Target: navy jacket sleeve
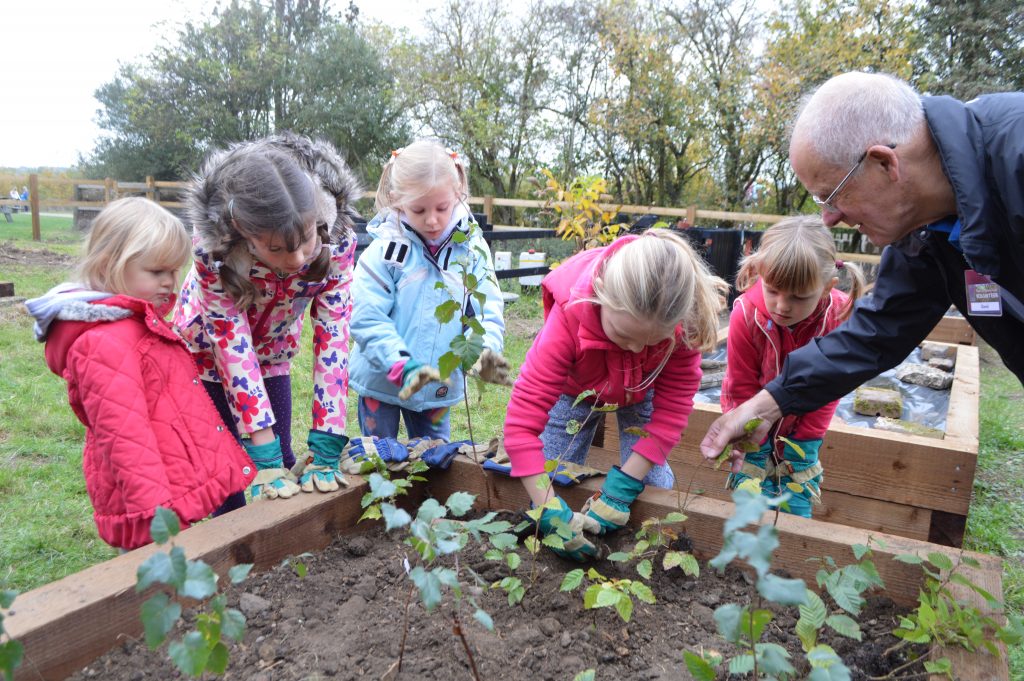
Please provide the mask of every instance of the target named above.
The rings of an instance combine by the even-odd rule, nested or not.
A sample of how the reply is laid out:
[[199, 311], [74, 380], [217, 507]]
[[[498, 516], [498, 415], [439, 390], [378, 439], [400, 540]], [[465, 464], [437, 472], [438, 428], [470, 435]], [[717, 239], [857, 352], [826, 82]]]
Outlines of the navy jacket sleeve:
[[884, 249], [876, 284], [871, 294], [860, 300], [848, 320], [832, 332], [794, 351], [787, 357], [781, 373], [766, 387], [784, 414], [803, 414], [814, 410], [848, 393], [866, 381], [898, 364], [928, 335], [951, 305], [945, 272], [919, 237], [912, 234], [897, 244]]

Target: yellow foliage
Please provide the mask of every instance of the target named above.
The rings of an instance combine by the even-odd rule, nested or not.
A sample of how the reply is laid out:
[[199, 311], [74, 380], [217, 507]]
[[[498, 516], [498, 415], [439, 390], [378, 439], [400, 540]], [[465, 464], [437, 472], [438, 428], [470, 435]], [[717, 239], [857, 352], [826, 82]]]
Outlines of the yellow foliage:
[[612, 223], [619, 210], [603, 211], [600, 203], [607, 188], [607, 180], [598, 176], [582, 176], [574, 178], [567, 186], [563, 186], [554, 176], [549, 169], [544, 168], [540, 171], [546, 179], [541, 194], [546, 197], [545, 208], [554, 210], [561, 217], [555, 231], [564, 240], [574, 240], [578, 251], [611, 243], [622, 231], [623, 225]]

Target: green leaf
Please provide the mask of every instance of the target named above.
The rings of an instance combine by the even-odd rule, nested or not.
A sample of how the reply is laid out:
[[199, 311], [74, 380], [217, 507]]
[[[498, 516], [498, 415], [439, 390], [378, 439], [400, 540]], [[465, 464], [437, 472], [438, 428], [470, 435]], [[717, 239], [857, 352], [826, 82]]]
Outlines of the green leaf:
[[841, 614], [833, 614], [826, 619], [826, 624], [838, 633], [849, 638], [861, 641], [862, 637], [861, 631], [857, 622], [848, 616]]
[[419, 592], [421, 600], [427, 610], [431, 611], [440, 604], [442, 599], [441, 588], [441, 583], [437, 575], [424, 569], [422, 566], [417, 566], [410, 571], [409, 575]]
[[385, 530], [389, 531], [396, 528], [404, 527], [410, 524], [412, 519], [408, 512], [389, 503], [381, 503], [380, 508], [385, 524]]
[[172, 554], [161, 552], [152, 555], [137, 568], [137, 578], [136, 591], [141, 592], [156, 583], [161, 583], [176, 586], [182, 582], [185, 574], [184, 555], [182, 551], [177, 557], [172, 557]]
[[618, 551], [620, 552], [614, 552], [608, 555], [606, 559], [613, 562], [622, 562], [629, 561], [632, 557], [630, 553], [624, 552]]
[[442, 324], [446, 324], [453, 320], [455, 314], [459, 312], [461, 308], [459, 301], [451, 299], [436, 306], [434, 313], [435, 318]]
[[502, 533], [494, 534], [489, 537], [489, 542], [495, 547], [501, 551], [507, 551], [518, 545], [518, 537], [514, 534], [504, 532]]
[[860, 561], [863, 557], [871, 552], [870, 547], [866, 545], [860, 544], [853, 544], [851, 548], [854, 554], [856, 560]]
[[209, 565], [202, 561], [189, 561], [187, 565], [186, 577], [179, 591], [182, 596], [199, 600], [204, 600], [215, 593], [218, 579], [217, 575]]
[[598, 607], [597, 600], [599, 594], [604, 591], [601, 584], [593, 584], [588, 586], [584, 593], [584, 609], [592, 609]]
[[472, 494], [462, 491], [457, 491], [449, 496], [445, 504], [450, 509], [453, 516], [458, 517], [464, 516], [472, 507], [476, 497]]
[[947, 658], [938, 658], [940, 659], [929, 661], [925, 661], [924, 666], [926, 671], [931, 674], [952, 676], [952, 668], [951, 661]]
[[525, 538], [523, 542], [526, 549], [532, 554], [536, 554], [540, 549], [541, 544], [540, 543], [536, 536], [531, 535]]
[[823, 601], [814, 591], [807, 589], [805, 597], [805, 602], [799, 606], [800, 620], [817, 629], [824, 625], [827, 614], [827, 609]]
[[652, 590], [645, 584], [639, 581], [635, 581], [630, 584], [629, 589], [632, 594], [642, 601], [649, 604], [654, 604], [656, 600]]
[[579, 673], [574, 677], [573, 681], [594, 681], [596, 672], [594, 669], [588, 669]]
[[474, 336], [467, 338], [463, 335], [457, 335], [450, 343], [451, 350], [460, 358], [460, 362], [463, 368], [467, 370], [471, 368], [483, 351], [483, 338], [480, 336]]
[[236, 641], [241, 641], [244, 636], [246, 628], [246, 619], [243, 613], [236, 609], [228, 608], [224, 610], [222, 618], [222, 634]]
[[206, 664], [206, 670], [214, 674], [219, 675], [223, 674], [227, 667], [229, 660], [229, 654], [227, 646], [219, 640], [210, 651]]
[[582, 425], [578, 420], [574, 419], [569, 419], [566, 423], [565, 428], [565, 432], [570, 435], [575, 435], [579, 433], [582, 427]]
[[374, 473], [370, 475], [369, 482], [371, 498], [374, 500], [391, 498], [395, 496], [397, 489], [395, 484], [378, 473]]
[[461, 359], [455, 352], [450, 351], [443, 354], [438, 360], [438, 369], [442, 379], [448, 378], [452, 373], [456, 369], [461, 365]]
[[210, 652], [201, 634], [197, 631], [191, 631], [184, 636], [181, 641], [176, 641], [171, 643], [168, 650], [169, 656], [179, 670], [190, 676], [199, 676], [205, 668]]
[[784, 605], [799, 605], [805, 602], [807, 588], [802, 579], [788, 579], [769, 573], [757, 581], [757, 591], [768, 600]]
[[579, 587], [582, 582], [584, 574], [583, 569], [575, 569], [565, 574], [565, 575], [559, 588], [562, 591], [572, 591]]
[[506, 562], [510, 569], [514, 571], [517, 570], [521, 563], [521, 558], [517, 553], [511, 552], [506, 555]]
[[904, 563], [916, 565], [921, 565], [924, 561], [919, 556], [912, 554], [900, 554], [893, 557], [893, 559]]
[[638, 573], [645, 579], [650, 580], [652, 573], [652, 562], [648, 559], [644, 559], [637, 564], [636, 569]]
[[728, 667], [729, 673], [735, 675], [745, 675], [753, 671], [754, 667], [754, 657], [749, 654], [735, 656], [729, 660]]
[[825, 644], [818, 644], [808, 651], [806, 657], [811, 666], [815, 668], [829, 668], [834, 665], [842, 663], [841, 659], [831, 647]]
[[181, 613], [181, 606], [177, 603], [172, 603], [167, 595], [161, 592], [156, 594], [141, 605], [141, 619], [144, 627], [145, 641], [152, 651], [159, 647], [180, 617]]
[[575, 407], [588, 398], [597, 396], [597, 392], [591, 388], [580, 393], [575, 399], [572, 406]]
[[682, 513], [673, 511], [667, 514], [664, 519], [664, 523], [668, 524], [685, 522], [687, 520], [687, 516]]
[[238, 584], [245, 580], [253, 568], [253, 564], [238, 564], [230, 568], [228, 572], [229, 581], [233, 584]]
[[634, 605], [631, 598], [626, 594], [619, 592], [618, 594], [619, 598], [615, 604], [615, 608], [620, 617], [623, 621], [628, 623], [630, 620], [634, 609]]
[[150, 531], [152, 537], [155, 543], [160, 544], [164, 544], [180, 532], [180, 522], [176, 514], [171, 510], [159, 505], [151, 522]]
[[770, 643], [762, 643], [755, 646], [758, 657], [760, 669], [764, 671], [768, 676], [773, 678], [780, 677], [787, 677], [795, 672], [794, 667], [788, 661], [790, 655], [781, 645]]
[[19, 595], [19, 591], [14, 590], [5, 589], [0, 591], [0, 608], [9, 609], [12, 605], [15, 599]]
[[381, 511], [379, 505], [374, 505], [367, 508], [362, 514], [359, 519], [359, 523], [360, 522], [365, 519], [374, 520], [381, 519], [382, 517]]
[[484, 554], [484, 559], [492, 561], [498, 561], [503, 560], [504, 556], [501, 550], [495, 549], [488, 549]]
[[937, 568], [944, 571], [950, 571], [953, 567], [953, 562], [947, 555], [937, 552], [930, 552], [927, 557], [929, 562]]
[[735, 644], [739, 642], [742, 629], [741, 619], [745, 617], [745, 610], [735, 603], [730, 603], [719, 607], [714, 611], [714, 616], [719, 633], [728, 641]]
[[435, 521], [445, 517], [447, 513], [446, 507], [440, 504], [436, 499], [427, 498], [420, 506], [417, 512], [417, 520], [428, 526]]
[[0, 669], [6, 676], [9, 681], [14, 679], [14, 670], [21, 665], [24, 654], [24, 648], [21, 642], [14, 640], [9, 640], [0, 644]]
[[715, 681], [716, 677], [715, 669], [702, 657], [689, 651], [684, 651], [684, 661], [688, 670], [696, 681]]
[[472, 616], [489, 631], [494, 631], [494, 625], [493, 620], [489, 614], [478, 607]]

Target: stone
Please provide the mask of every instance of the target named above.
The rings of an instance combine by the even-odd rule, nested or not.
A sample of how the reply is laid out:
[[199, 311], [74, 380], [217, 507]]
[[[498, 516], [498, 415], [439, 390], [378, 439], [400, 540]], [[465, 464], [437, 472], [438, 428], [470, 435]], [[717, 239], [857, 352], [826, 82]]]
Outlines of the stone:
[[548, 638], [552, 638], [562, 630], [562, 627], [559, 621], [553, 617], [546, 617], [541, 620], [538, 625], [542, 633]]
[[949, 359], [955, 361], [957, 350], [955, 345], [940, 343], [930, 341], [926, 341], [921, 344], [921, 357], [923, 361], [927, 361], [933, 358]]
[[899, 380], [909, 383], [931, 388], [937, 390], [948, 390], [952, 386], [953, 376], [946, 372], [926, 365], [916, 364], [906, 364], [897, 369], [896, 376]]
[[726, 361], [710, 359], [704, 358], [701, 362], [701, 368], [703, 372], [708, 373], [721, 372], [725, 370], [726, 365]]
[[902, 397], [899, 391], [870, 386], [861, 386], [855, 391], [854, 400], [854, 411], [859, 414], [870, 416], [886, 416], [897, 419], [902, 416]]
[[248, 618], [263, 612], [271, 607], [271, 602], [257, 595], [245, 592], [240, 595], [239, 602], [239, 610]]
[[879, 417], [876, 421], [873, 427], [880, 430], [940, 439], [944, 439], [944, 431], [913, 422], [900, 419], [893, 419], [886, 417]]
[[955, 362], [953, 359], [949, 359], [934, 357], [927, 360], [927, 365], [947, 372], [951, 372], [954, 370]]
[[721, 370], [720, 372], [710, 373], [704, 373], [701, 378], [700, 388], [701, 390], [719, 386], [723, 383], [725, 372]]
[[372, 543], [368, 538], [360, 536], [352, 538], [348, 543], [347, 549], [350, 555], [358, 557], [366, 556], [372, 550]]

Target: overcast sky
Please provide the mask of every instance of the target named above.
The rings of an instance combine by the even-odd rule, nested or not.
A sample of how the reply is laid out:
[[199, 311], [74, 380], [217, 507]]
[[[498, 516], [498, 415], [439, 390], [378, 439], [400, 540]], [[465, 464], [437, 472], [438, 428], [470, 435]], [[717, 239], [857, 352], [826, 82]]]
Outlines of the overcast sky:
[[[163, 40], [173, 38], [182, 20], [208, 15], [216, 3], [212, 0], [100, 0], [94, 3], [81, 0], [29, 0], [3, 10], [3, 51], [14, 58], [3, 71], [3, 100], [0, 104], [0, 167], [73, 166], [79, 155], [88, 153], [100, 131], [94, 122], [99, 104], [92, 96], [96, 89], [113, 78], [119, 63], [135, 62]], [[422, 20], [426, 8], [439, 4], [434, 0], [356, 0], [363, 15], [400, 27], [415, 28]], [[349, 0], [333, 0], [331, 7], [344, 10]]]

